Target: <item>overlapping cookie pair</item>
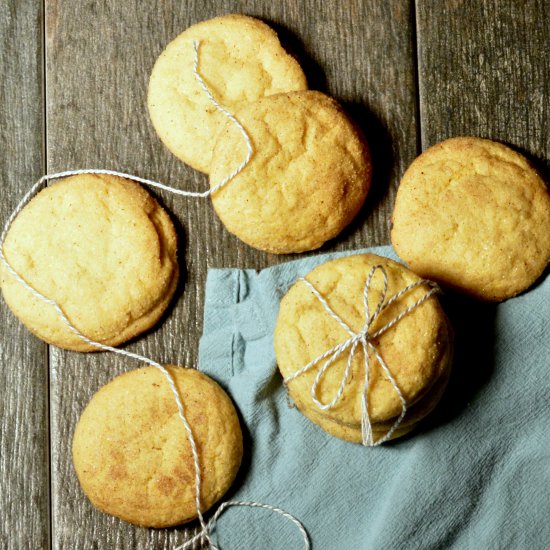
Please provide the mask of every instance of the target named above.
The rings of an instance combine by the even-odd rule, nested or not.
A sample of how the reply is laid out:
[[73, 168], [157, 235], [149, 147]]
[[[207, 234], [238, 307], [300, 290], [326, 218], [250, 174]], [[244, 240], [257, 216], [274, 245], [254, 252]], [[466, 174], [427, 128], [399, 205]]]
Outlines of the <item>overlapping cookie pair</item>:
[[359, 211], [368, 193], [371, 179], [371, 164], [367, 144], [362, 134], [335, 100], [319, 92], [307, 90], [306, 78], [297, 61], [283, 49], [275, 32], [259, 20], [241, 15], [227, 15], [193, 25], [171, 42], [157, 60], [150, 77], [148, 104], [152, 122], [160, 138], [175, 155], [193, 167], [209, 174], [211, 189], [236, 170], [247, 156], [247, 143], [240, 127], [216, 107], [195, 73], [195, 67], [216, 101], [234, 116], [250, 140], [253, 152], [249, 162], [229, 183], [212, 194], [213, 206], [227, 229], [250, 246], [273, 253], [291, 253], [312, 250], [338, 235]]

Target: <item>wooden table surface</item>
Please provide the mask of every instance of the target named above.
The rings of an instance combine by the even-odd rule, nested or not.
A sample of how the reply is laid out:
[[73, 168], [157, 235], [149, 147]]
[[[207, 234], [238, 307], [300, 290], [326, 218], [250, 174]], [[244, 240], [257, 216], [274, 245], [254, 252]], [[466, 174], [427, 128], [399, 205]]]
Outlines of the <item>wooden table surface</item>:
[[[550, 87], [550, 2], [543, 0], [255, 0], [244, 1], [141, 0], [0, 0], [0, 165], [0, 218], [2, 224], [32, 183], [44, 174], [67, 169], [99, 167], [125, 171], [191, 190], [207, 189], [207, 179], [181, 163], [165, 149], [153, 131], [146, 109], [146, 88], [153, 63], [167, 43], [192, 23], [225, 13], [244, 13], [262, 18], [280, 32], [284, 42], [297, 52], [312, 87], [328, 93], [340, 100], [367, 134], [375, 162], [373, 187], [364, 209], [349, 229], [321, 250], [339, 250], [388, 243], [390, 215], [398, 182], [406, 167], [421, 150], [445, 138], [458, 135], [474, 135], [501, 140], [529, 156], [548, 179], [550, 152], [550, 118], [548, 114]], [[186, 529], [152, 530], [137, 528], [95, 511], [80, 490], [71, 464], [70, 447], [75, 423], [93, 393], [119, 373], [138, 366], [111, 354], [77, 354], [50, 347], [32, 336], [0, 302], [0, 548], [50, 548], [139, 548], [170, 549], [187, 538]], [[204, 283], [208, 267], [230, 266], [260, 268], [290, 259], [255, 251], [228, 234], [217, 219], [208, 200], [186, 199], [162, 192], [156, 194], [177, 221], [180, 234], [180, 259], [185, 274], [174, 304], [162, 325], [125, 347], [164, 362], [195, 366], [202, 323]]]

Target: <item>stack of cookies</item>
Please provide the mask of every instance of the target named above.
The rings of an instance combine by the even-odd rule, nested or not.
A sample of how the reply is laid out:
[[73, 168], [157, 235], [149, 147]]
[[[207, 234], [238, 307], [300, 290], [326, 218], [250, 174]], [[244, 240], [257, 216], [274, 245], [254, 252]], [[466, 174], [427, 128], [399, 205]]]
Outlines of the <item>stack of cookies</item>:
[[[397, 437], [408, 432], [436, 406], [444, 390], [450, 374], [452, 354], [452, 330], [437, 298], [433, 293], [390, 328], [377, 336], [378, 331], [426, 296], [431, 288], [416, 275], [396, 262], [371, 254], [344, 257], [322, 264], [292, 286], [281, 302], [274, 338], [277, 363], [294, 403], [304, 415], [333, 436], [357, 443], [363, 442], [362, 394], [367, 394], [367, 405], [374, 443], [384, 438], [392, 428], [391, 437]], [[329, 356], [310, 369], [295, 377], [302, 368], [349, 339], [350, 335], [360, 334], [368, 316], [373, 316], [379, 304], [388, 304], [367, 328], [365, 336], [370, 345], [356, 348], [354, 353], [343, 353], [331, 364], [322, 377], [318, 375]], [[370, 277], [367, 309], [363, 301], [365, 283]], [[382, 357], [394, 380], [388, 376], [377, 356]], [[406, 415], [397, 422], [403, 411], [402, 397], [405, 402]], [[319, 403], [327, 404], [333, 402], [333, 406], [320, 408]], [[400, 298], [390, 302], [399, 292], [404, 292]], [[364, 354], [368, 351], [369, 359], [366, 367]], [[377, 267], [386, 277], [375, 274]], [[408, 292], [403, 290], [412, 285], [417, 285]], [[344, 389], [336, 400], [340, 387]]]

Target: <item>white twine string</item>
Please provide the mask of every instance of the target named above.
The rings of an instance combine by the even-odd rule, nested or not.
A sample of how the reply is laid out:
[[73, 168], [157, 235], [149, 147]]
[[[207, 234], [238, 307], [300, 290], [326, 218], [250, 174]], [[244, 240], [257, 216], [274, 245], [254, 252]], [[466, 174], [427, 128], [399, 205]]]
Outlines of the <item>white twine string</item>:
[[[229, 501], [221, 504], [211, 519], [206, 524], [202, 513], [200, 496], [201, 490], [201, 476], [200, 465], [196, 443], [190, 426], [185, 415], [183, 406], [180, 396], [173, 379], [168, 370], [158, 362], [141, 355], [104, 344], [88, 338], [73, 325], [59, 304], [41, 293], [24, 280], [8, 261], [4, 253], [4, 244], [5, 238], [14, 219], [20, 209], [16, 208], [7, 221], [0, 237], [0, 260], [11, 275], [26, 289], [34, 296], [43, 302], [53, 307], [59, 317], [68, 328], [80, 339], [99, 350], [108, 351], [143, 362], [158, 369], [165, 377], [170, 387], [176, 401], [179, 416], [184, 426], [190, 445], [193, 459], [195, 474], [195, 499], [197, 514], [201, 528], [198, 534], [178, 548], [184, 549], [198, 540], [206, 541], [212, 550], [220, 550], [213, 543], [210, 536], [217, 520], [224, 510], [231, 506], [246, 506], [266, 509], [281, 515], [295, 524], [301, 532], [306, 550], [310, 550], [310, 543], [308, 535], [300, 521], [290, 514], [278, 508], [263, 503], [251, 502]], [[37, 182], [21, 202], [25, 203], [37, 185], [42, 182]]]
[[193, 43], [195, 55], [194, 58], [194, 74], [207, 96], [220, 112], [226, 116], [237, 127], [246, 143], [247, 151], [245, 158], [237, 168], [220, 182], [203, 194], [198, 193], [198, 196], [207, 196], [213, 193], [222, 187], [240, 173], [248, 164], [253, 153], [253, 149], [250, 137], [242, 125], [235, 116], [218, 103], [210, 90], [199, 73], [198, 69], [200, 41], [196, 40]]
[[[279, 514], [294, 524], [299, 530], [303, 538], [304, 546], [306, 550], [310, 550], [311, 547], [308, 534], [300, 521], [292, 515], [279, 508], [264, 504], [250, 501], [226, 501], [219, 506], [217, 510], [208, 523], [208, 528], [212, 528], [222, 513], [229, 507], [248, 507], [265, 509]], [[203, 534], [199, 533], [192, 538], [173, 550], [185, 550], [201, 539], [202, 535]]]
[[[316, 376], [311, 389], [311, 396], [316, 406], [322, 410], [329, 410], [335, 407], [342, 396], [350, 374], [353, 358], [360, 344], [362, 348], [364, 359], [364, 380], [361, 396], [361, 419], [362, 445], [371, 447], [380, 445], [390, 439], [401, 423], [407, 413], [407, 403], [399, 387], [374, 342], [377, 338], [395, 325], [403, 318], [440, 290], [436, 284], [430, 281], [422, 280], [407, 286], [395, 294], [386, 302], [388, 283], [387, 273], [383, 265], [375, 265], [370, 271], [364, 287], [363, 300], [365, 311], [365, 322], [361, 330], [356, 333], [349, 326], [329, 305], [326, 300], [311, 282], [302, 277], [299, 280], [308, 286], [330, 316], [337, 321], [350, 336], [350, 338], [328, 350], [291, 375], [284, 379], [285, 385], [324, 361]], [[369, 349], [371, 351], [391, 383], [401, 403], [402, 409], [400, 415], [390, 428], [387, 433], [376, 441], [373, 441], [372, 426], [368, 412], [368, 392], [370, 365]], [[425, 295], [394, 318], [372, 334], [368, 332], [381, 313], [405, 294], [421, 285], [426, 285], [431, 288]], [[344, 353], [349, 350], [347, 363], [338, 390], [330, 402], [324, 403], [317, 397], [318, 387], [324, 375], [340, 356]], [[383, 278], [383, 288], [380, 297], [372, 316], [370, 312], [368, 300], [373, 278], [377, 270], [381, 271]]]
[[232, 114], [221, 105], [217, 101], [199, 73], [199, 57], [200, 41], [193, 41], [194, 53], [194, 63], [193, 70], [195, 77], [206, 94], [209, 99], [224, 116], [231, 120], [241, 134], [247, 146], [247, 153], [245, 158], [235, 170], [228, 175], [221, 181], [206, 191], [202, 192], [195, 192], [178, 189], [159, 182], [130, 174], [113, 170], [105, 169], [83, 169], [69, 170], [42, 176], [32, 187], [13, 213], [12, 216], [13, 219], [32, 197], [39, 187], [50, 180], [77, 175], [85, 174], [108, 175], [121, 177], [132, 180], [151, 187], [160, 189], [181, 196], [205, 198], [211, 195], [223, 187], [244, 170], [250, 161], [253, 153], [253, 148], [251, 140], [246, 130], [233, 114]]
[[143, 362], [158, 369], [164, 376], [170, 387], [176, 402], [179, 416], [184, 426], [190, 445], [193, 459], [195, 474], [195, 501], [197, 513], [201, 528], [198, 534], [178, 548], [184, 549], [198, 540], [206, 541], [212, 550], [220, 550], [213, 543], [210, 536], [217, 520], [226, 508], [233, 506], [244, 506], [262, 508], [279, 514], [293, 522], [299, 529], [303, 537], [306, 550], [311, 549], [308, 535], [300, 521], [290, 514], [278, 508], [263, 503], [251, 502], [229, 501], [221, 504], [211, 519], [206, 524], [202, 512], [200, 495], [201, 491], [201, 474], [199, 458], [196, 443], [190, 426], [185, 415], [182, 401], [173, 379], [168, 370], [158, 362], [141, 355], [104, 344], [88, 338], [73, 325], [57, 302], [45, 296], [30, 285], [15, 270], [7, 260], [4, 254], [4, 240], [14, 215], [11, 215], [6, 224], [0, 239], [0, 259], [11, 275], [25, 288], [33, 295], [45, 303], [53, 307], [60, 318], [64, 323], [75, 335], [88, 344], [98, 349], [111, 352]]
[[190, 426], [185, 415], [182, 401], [173, 379], [168, 370], [160, 363], [139, 354], [119, 349], [88, 338], [74, 326], [58, 303], [41, 293], [24, 280], [8, 261], [4, 253], [4, 241], [15, 218], [32, 198], [40, 186], [52, 179], [82, 174], [98, 174], [118, 176], [180, 195], [198, 197], [207, 197], [226, 184], [245, 168], [250, 160], [253, 150], [249, 136], [237, 119], [217, 102], [203, 80], [198, 71], [199, 47], [200, 41], [193, 42], [195, 54], [194, 63], [194, 74], [210, 99], [218, 109], [238, 127], [247, 145], [247, 156], [238, 168], [216, 185], [205, 192], [192, 192], [176, 189], [155, 181], [116, 171], [103, 169], [87, 169], [71, 170], [43, 176], [30, 189], [16, 207], [6, 222], [0, 237], [0, 260], [11, 275], [36, 298], [53, 307], [59, 317], [68, 328], [80, 339], [99, 350], [108, 351], [143, 362], [158, 369], [164, 376], [170, 387], [176, 402], [179, 416], [185, 429], [192, 453], [195, 475], [195, 501], [198, 519], [201, 527], [199, 533], [178, 548], [183, 549], [198, 541], [206, 542], [212, 550], [220, 550], [211, 540], [210, 535], [220, 515], [230, 506], [243, 506], [267, 509], [281, 515], [296, 525], [302, 535], [306, 550], [310, 550], [310, 541], [305, 529], [298, 519], [281, 509], [263, 503], [253, 502], [228, 501], [221, 504], [207, 524], [202, 513], [201, 498], [201, 468], [196, 443]]

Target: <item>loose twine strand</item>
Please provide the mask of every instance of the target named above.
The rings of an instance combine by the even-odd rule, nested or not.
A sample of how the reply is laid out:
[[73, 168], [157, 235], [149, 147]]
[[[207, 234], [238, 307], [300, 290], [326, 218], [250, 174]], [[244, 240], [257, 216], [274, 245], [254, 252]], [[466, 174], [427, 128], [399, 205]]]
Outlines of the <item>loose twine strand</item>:
[[[440, 290], [436, 284], [430, 281], [422, 280], [405, 287], [386, 301], [388, 286], [388, 275], [383, 265], [374, 265], [369, 273], [363, 291], [363, 303], [365, 311], [365, 323], [359, 332], [354, 332], [349, 326], [330, 306], [326, 300], [313, 284], [303, 277], [298, 280], [309, 288], [328, 314], [349, 334], [350, 338], [328, 350], [283, 380], [287, 384], [313, 368], [320, 363], [324, 362], [318, 371], [311, 388], [311, 396], [316, 406], [324, 411], [334, 408], [341, 398], [349, 378], [355, 354], [360, 344], [363, 351], [364, 363], [364, 381], [361, 394], [361, 421], [362, 445], [370, 447], [380, 445], [390, 439], [403, 420], [407, 412], [407, 403], [397, 383], [374, 342], [379, 337]], [[372, 424], [368, 412], [368, 391], [371, 362], [369, 351], [371, 351], [389, 380], [401, 403], [401, 413], [385, 435], [373, 442]], [[385, 310], [409, 291], [426, 284], [430, 289], [426, 294], [372, 334], [368, 334], [374, 323]], [[327, 404], [318, 398], [318, 387], [329, 368], [349, 349], [347, 363], [338, 388], [333, 398]], [[379, 300], [372, 315], [370, 314], [369, 301], [373, 278], [378, 270], [382, 273], [383, 285]]]
[[196, 442], [185, 414], [182, 401], [174, 381], [168, 370], [161, 364], [142, 355], [113, 347], [89, 338], [73, 325], [59, 304], [54, 300], [47, 297], [24, 280], [8, 261], [4, 252], [4, 241], [15, 218], [32, 198], [40, 186], [50, 180], [80, 174], [103, 174], [123, 177], [179, 195], [197, 197], [207, 197], [225, 185], [244, 169], [250, 160], [253, 150], [249, 136], [237, 119], [216, 101], [198, 71], [200, 41], [194, 41], [194, 74], [201, 86], [217, 109], [233, 122], [240, 131], [247, 145], [247, 155], [243, 162], [230, 174], [219, 183], [205, 192], [193, 192], [176, 189], [155, 181], [111, 170], [101, 169], [91, 169], [71, 170], [43, 176], [28, 191], [9, 217], [0, 236], [0, 260], [11, 275], [35, 297], [54, 308], [58, 316], [69, 329], [80, 339], [99, 350], [108, 351], [143, 362], [158, 369], [164, 376], [170, 387], [177, 405], [178, 415], [184, 427], [191, 449], [195, 474], [195, 503], [200, 526], [199, 533], [174, 550], [185, 550], [198, 541], [207, 543], [212, 550], [220, 550], [213, 542], [210, 535], [220, 515], [229, 507], [241, 507], [262, 508], [281, 515], [297, 526], [303, 538], [305, 550], [310, 550], [310, 542], [308, 534], [299, 520], [284, 510], [270, 505], [251, 501], [228, 501], [221, 504], [206, 524], [202, 511], [201, 498], [201, 471]]
[[246, 144], [247, 150], [246, 156], [236, 169], [214, 186], [203, 192], [196, 192], [178, 189], [159, 182], [122, 172], [106, 169], [85, 169], [69, 170], [42, 176], [28, 192], [12, 214], [9, 225], [20, 211], [34, 195], [39, 187], [50, 180], [77, 175], [86, 174], [111, 175], [125, 178], [181, 196], [204, 198], [208, 197], [223, 187], [244, 170], [249, 163], [254, 151], [250, 137], [245, 129], [235, 116], [226, 109], [216, 100], [199, 72], [199, 59], [200, 41], [195, 40], [193, 44], [194, 50], [194, 61], [193, 70], [195, 77], [209, 99], [220, 112], [232, 122], [241, 134]]

